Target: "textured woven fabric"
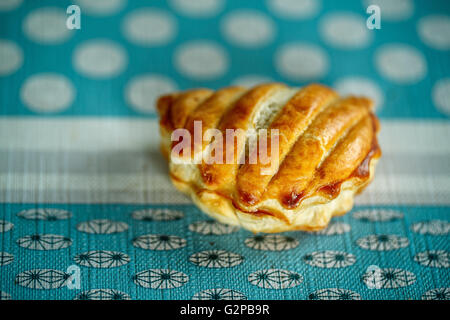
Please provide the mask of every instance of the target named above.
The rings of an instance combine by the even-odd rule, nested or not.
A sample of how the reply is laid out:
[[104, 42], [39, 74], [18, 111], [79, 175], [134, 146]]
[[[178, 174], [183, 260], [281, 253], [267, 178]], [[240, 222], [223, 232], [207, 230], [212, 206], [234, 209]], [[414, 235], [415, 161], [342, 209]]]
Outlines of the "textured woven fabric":
[[[0, 0], [0, 299], [450, 299], [450, 121], [450, 1], [384, 1], [268, 0], [264, 1], [184, 0], [157, 1], [95, 0], [62, 1]], [[171, 186], [159, 148], [158, 125], [153, 100], [159, 95], [173, 90], [201, 87], [217, 88], [231, 84], [252, 84], [273, 80], [299, 86], [316, 81], [336, 87], [339, 92], [370, 95], [376, 102], [376, 111], [381, 120], [380, 144], [383, 151], [374, 182], [356, 200], [356, 207], [347, 215], [334, 219], [328, 228], [317, 233], [297, 232], [269, 235], [257, 235], [212, 221]], [[381, 30], [366, 27], [367, 8], [371, 3], [381, 7]], [[77, 11], [65, 11], [73, 3], [81, 9], [81, 29], [68, 30], [66, 20]]]
[[[431, 295], [427, 291], [448, 286], [450, 280], [449, 273], [448, 241], [449, 223], [433, 221], [448, 219], [448, 208], [430, 207], [388, 207], [376, 208], [358, 207], [350, 214], [334, 220], [329, 228], [319, 233], [291, 232], [278, 235], [256, 235], [231, 227], [213, 223], [194, 207], [189, 205], [170, 206], [102, 205], [57, 205], [50, 215], [36, 215], [35, 205], [3, 205], [6, 220], [14, 224], [13, 230], [2, 233], [2, 291], [10, 293], [13, 298], [40, 299], [73, 299], [92, 289], [113, 289], [120, 292], [120, 298], [145, 299], [190, 299], [194, 297], [265, 299], [293, 299], [326, 298], [330, 295], [338, 298], [353, 297], [368, 299], [418, 299]], [[80, 266], [81, 289], [68, 289], [63, 280], [71, 265]], [[53, 242], [45, 237], [50, 234], [64, 237]], [[49, 269], [59, 273], [51, 277], [43, 271]], [[30, 270], [34, 270], [42, 279], [34, 279]], [[23, 239], [28, 236], [37, 234], [41, 237]], [[5, 252], [14, 255], [6, 261]], [[448, 288], [444, 293], [448, 299]]]

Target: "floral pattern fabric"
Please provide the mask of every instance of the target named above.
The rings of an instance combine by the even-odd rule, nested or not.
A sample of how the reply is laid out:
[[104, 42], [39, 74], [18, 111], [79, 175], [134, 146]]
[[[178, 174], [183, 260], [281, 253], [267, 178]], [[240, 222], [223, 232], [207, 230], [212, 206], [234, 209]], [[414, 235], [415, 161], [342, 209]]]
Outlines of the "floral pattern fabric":
[[[0, 254], [1, 286], [1, 299], [53, 298], [91, 300], [160, 299], [193, 299], [197, 300], [288, 299], [337, 300], [380, 299], [449, 299], [450, 282], [448, 235], [443, 232], [446, 210], [442, 208], [365, 209], [357, 206], [350, 214], [336, 218], [324, 232], [293, 232], [267, 235], [261, 234], [253, 235], [246, 231], [204, 219], [204, 215], [193, 205], [159, 206], [112, 205], [78, 205], [45, 207], [46, 210], [32, 211], [25, 205], [7, 205], [3, 235], [0, 239], [3, 250]], [[372, 212], [362, 219], [358, 212]], [[396, 212], [394, 220], [390, 212]]]

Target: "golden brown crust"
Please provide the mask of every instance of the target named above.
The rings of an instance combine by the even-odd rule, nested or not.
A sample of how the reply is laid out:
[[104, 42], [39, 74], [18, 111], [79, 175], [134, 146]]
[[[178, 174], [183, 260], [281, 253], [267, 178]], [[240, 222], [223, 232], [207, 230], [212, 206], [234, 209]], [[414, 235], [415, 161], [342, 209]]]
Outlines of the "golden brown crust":
[[[203, 132], [217, 127], [220, 120], [227, 111], [233, 106], [235, 101], [247, 90], [242, 87], [228, 87], [218, 90], [191, 112], [187, 119], [185, 127], [193, 137], [194, 133], [194, 125], [195, 121], [201, 121]], [[202, 151], [209, 143], [209, 141], [202, 141]], [[194, 147], [194, 141], [192, 138], [192, 147]]]
[[176, 99], [179, 95], [178, 93], [173, 93], [171, 94], [170, 94], [159, 97], [156, 103], [156, 108], [160, 116], [160, 127], [161, 131], [165, 130], [166, 131], [170, 131], [174, 129], [171, 118], [170, 114], [171, 110], [171, 107]]
[[[223, 139], [222, 143], [213, 144], [216, 148], [223, 156], [223, 164], [212, 164], [202, 163], [200, 169], [201, 175], [205, 183], [212, 189], [226, 189], [230, 190], [234, 187], [236, 174], [238, 167], [238, 158], [244, 149], [245, 135], [238, 129], [245, 130], [250, 129], [249, 124], [260, 103], [276, 92], [279, 89], [284, 87], [284, 85], [275, 83], [256, 86], [239, 99], [228, 112], [224, 115], [219, 124], [218, 128], [222, 133]], [[226, 158], [227, 145], [234, 150], [231, 160]], [[231, 129], [236, 131], [235, 139], [231, 135], [226, 132]]]
[[[268, 131], [277, 130], [281, 133], [279, 137], [278, 154], [277, 158], [281, 164], [285, 157], [290, 150], [297, 139], [320, 111], [337, 98], [337, 94], [330, 89], [324, 86], [316, 84], [312, 84], [298, 91], [288, 102], [282, 109], [273, 122], [269, 126]], [[265, 164], [261, 160], [254, 164], [246, 163], [241, 167], [237, 176], [237, 190], [240, 201], [247, 205], [254, 205], [259, 201], [267, 186], [274, 174], [278, 171], [279, 165], [276, 161], [269, 162]], [[271, 140], [267, 138], [267, 155], [271, 155]], [[254, 153], [259, 152], [255, 148]]]
[[[343, 214], [352, 208], [354, 195], [362, 190], [373, 178], [376, 163], [381, 154], [376, 135], [379, 129], [379, 123], [372, 111], [372, 103], [368, 98], [356, 97], [339, 98], [336, 92], [325, 86], [313, 84], [296, 91], [281, 84], [264, 84], [249, 90], [239, 87], [228, 87], [215, 92], [207, 89], [200, 89], [163, 96], [158, 100], [157, 107], [161, 119], [162, 151], [169, 160], [172, 181], [177, 188], [188, 194], [201, 209], [222, 222], [240, 225], [252, 231], [275, 232], [290, 230], [316, 230], [325, 227], [333, 216]], [[201, 149], [196, 151], [198, 156], [201, 151], [202, 161], [198, 164], [175, 164], [170, 157], [170, 133], [177, 128], [185, 128], [194, 135], [194, 121], [202, 121], [203, 134], [208, 129], [218, 129], [224, 137], [222, 141], [203, 141]], [[279, 129], [278, 163], [265, 164], [248, 164], [251, 151], [246, 152], [245, 145], [249, 137], [245, 131], [256, 128]], [[231, 146], [234, 151], [232, 159], [226, 159], [227, 141], [227, 129], [242, 129]], [[209, 151], [212, 146], [223, 153], [222, 162], [233, 161], [228, 164], [210, 163], [212, 153], [205, 156], [204, 151]], [[271, 144], [268, 138], [268, 153], [270, 157]], [[238, 159], [245, 159], [247, 163], [239, 164]], [[271, 110], [273, 102], [280, 105]]]
[[[371, 107], [369, 99], [350, 97], [345, 99], [339, 100], [322, 112], [314, 121], [303, 135], [298, 140], [285, 160], [274, 178], [271, 182], [267, 194], [278, 197], [284, 206], [289, 207], [297, 206], [302, 196], [306, 196], [306, 189], [316, 173], [317, 169], [323, 170], [323, 166], [318, 168], [320, 163], [324, 161], [327, 156], [335, 154], [333, 148], [338, 140], [343, 138], [345, 132], [365, 116], [367, 117]], [[333, 171], [329, 171], [327, 177], [332, 180], [338, 180]], [[352, 162], [350, 163], [355, 169], [358, 163]]]
[[189, 115], [196, 107], [213, 94], [213, 91], [208, 89], [197, 89], [191, 90], [181, 94], [176, 98], [171, 107], [171, 121], [174, 128], [180, 128], [184, 127], [186, 119]]

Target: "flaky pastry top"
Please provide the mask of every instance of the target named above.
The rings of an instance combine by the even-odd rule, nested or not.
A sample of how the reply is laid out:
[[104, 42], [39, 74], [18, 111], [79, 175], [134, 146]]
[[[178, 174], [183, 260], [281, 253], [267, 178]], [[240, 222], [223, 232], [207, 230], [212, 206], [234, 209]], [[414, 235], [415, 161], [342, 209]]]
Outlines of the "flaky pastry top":
[[[379, 129], [379, 123], [372, 111], [373, 103], [369, 98], [355, 96], [341, 97], [332, 89], [320, 84], [313, 84], [297, 89], [278, 83], [270, 83], [256, 86], [249, 89], [241, 87], [228, 87], [215, 91], [207, 89], [196, 89], [164, 95], [157, 100], [157, 108], [160, 115], [161, 134], [167, 139], [176, 128], [185, 128], [194, 136], [194, 121], [201, 121], [203, 133], [208, 129], [218, 129], [226, 136], [226, 129], [241, 129], [246, 132], [250, 129], [269, 129], [277, 129], [279, 133], [279, 144], [277, 150], [277, 163], [237, 163], [240, 157], [249, 158], [252, 151], [245, 149], [245, 143], [249, 138], [246, 134], [238, 135], [232, 146], [227, 146], [226, 138], [216, 148], [234, 148], [232, 163], [210, 163], [204, 160], [194, 166], [195, 174], [190, 174], [188, 178], [171, 171], [172, 178], [182, 180], [195, 190], [208, 190], [230, 199], [235, 207], [242, 211], [256, 214], [264, 211], [264, 203], [268, 200], [276, 200], [284, 209], [293, 209], [306, 199], [318, 195], [330, 199], [336, 198], [342, 184], [349, 179], [353, 179], [363, 186], [370, 177], [369, 166], [372, 159], [380, 157], [381, 151], [378, 145], [376, 134]], [[216, 141], [203, 140], [195, 152], [202, 153]], [[166, 144], [162, 149], [164, 154], [170, 158], [170, 145]], [[267, 153], [271, 153], [271, 144], [268, 138]]]

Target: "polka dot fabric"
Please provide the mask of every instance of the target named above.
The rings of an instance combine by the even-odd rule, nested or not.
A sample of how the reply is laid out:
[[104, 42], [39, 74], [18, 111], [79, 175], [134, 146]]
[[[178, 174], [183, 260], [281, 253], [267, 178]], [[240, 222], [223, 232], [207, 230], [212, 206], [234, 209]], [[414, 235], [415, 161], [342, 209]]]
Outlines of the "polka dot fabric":
[[[294, 86], [302, 86], [313, 81], [334, 85], [343, 93], [367, 94], [376, 100], [378, 115], [382, 118], [449, 118], [448, 79], [450, 75], [449, 55], [450, 45], [450, 5], [449, 1], [377, 0], [360, 0], [331, 3], [321, 0], [284, 0], [246, 1], [245, 5], [236, 1], [212, 0], [191, 1], [187, 0], [153, 1], [102, 0], [96, 1], [77, 0], [72, 2], [81, 8], [81, 30], [69, 30], [66, 26], [66, 9], [70, 2], [50, 0], [43, 4], [19, 0], [2, 0], [0, 5], [0, 93], [9, 100], [6, 107], [0, 109], [0, 115], [32, 115], [131, 116], [155, 118], [154, 99], [160, 94], [174, 90], [201, 86], [215, 89], [231, 84], [252, 85], [265, 81], [282, 81]], [[59, 90], [43, 97], [30, 97], [30, 86], [50, 88], [58, 84], [36, 76], [49, 73], [60, 79], [66, 79]], [[373, 3], [381, 8], [381, 30], [369, 30], [366, 26], [366, 8]], [[93, 92], [107, 92], [101, 99], [92, 97]]]
[[[0, 299], [80, 299], [87, 300], [170, 299], [250, 299], [309, 299], [314, 300], [405, 299], [450, 300], [450, 208], [449, 129], [450, 103], [450, 1], [368, 0], [339, 1], [323, 0], [45, 0], [0, 0], [0, 229]], [[229, 85], [253, 86], [273, 80], [299, 87], [315, 81], [330, 85], [344, 95], [358, 94], [372, 97], [383, 128], [379, 139], [384, 153], [374, 183], [357, 200], [355, 208], [345, 216], [334, 218], [327, 228], [318, 232], [291, 232], [280, 234], [256, 234], [209, 219], [171, 187], [159, 150], [158, 128], [154, 100], [164, 93], [196, 87], [218, 88]], [[81, 30], [69, 30], [66, 25], [68, 6], [74, 4], [81, 7]], [[367, 6], [374, 4], [381, 8], [381, 30], [366, 28]], [[79, 272], [79, 288], [71, 286], [73, 272]]]

